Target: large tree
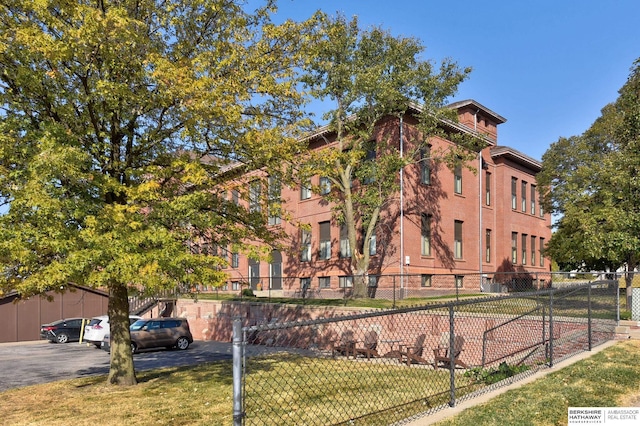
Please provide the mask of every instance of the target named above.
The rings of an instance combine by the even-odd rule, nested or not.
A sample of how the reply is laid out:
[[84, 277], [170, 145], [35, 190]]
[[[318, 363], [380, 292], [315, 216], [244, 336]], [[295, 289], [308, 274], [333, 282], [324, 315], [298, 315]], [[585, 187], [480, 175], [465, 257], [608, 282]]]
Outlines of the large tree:
[[640, 256], [640, 144], [640, 62], [636, 61], [627, 82], [620, 90], [618, 100], [603, 108], [601, 115], [583, 135], [560, 139], [544, 154], [542, 171], [538, 176], [538, 182], [544, 195], [545, 206], [559, 219], [554, 223], [556, 230], [546, 248], [547, 254], [563, 268], [578, 269], [627, 268], [633, 272]]
[[108, 289], [112, 344], [109, 383], [127, 385], [137, 383], [129, 344], [129, 294], [155, 295], [164, 291], [187, 290], [197, 283], [222, 284], [224, 277], [219, 268], [226, 260], [207, 251], [186, 249], [202, 242], [205, 247], [239, 245], [249, 240], [271, 242], [278, 236], [266, 227], [266, 210], [248, 211], [226, 196], [236, 177], [256, 168], [284, 178], [281, 168], [298, 149], [302, 96], [295, 88], [301, 57], [299, 50], [313, 30], [313, 22], [272, 24], [273, 1], [251, 12], [241, 0], [7, 0], [0, 5], [0, 199], [9, 211], [0, 217], [0, 291], [17, 291], [25, 298], [74, 283]]
[[[328, 129], [335, 134], [331, 149], [321, 149], [316, 151], [308, 174], [318, 174], [329, 179], [331, 190], [324, 197], [335, 206], [334, 217], [347, 231], [351, 258], [351, 272], [354, 277], [353, 296], [357, 298], [366, 296], [366, 278], [370, 262], [369, 251], [370, 241], [383, 214], [390, 206], [398, 201], [399, 173], [402, 168], [420, 159], [416, 153], [428, 143], [430, 137], [444, 134], [440, 125], [442, 119], [457, 121], [456, 112], [443, 107], [446, 100], [455, 94], [458, 86], [468, 75], [470, 69], [460, 69], [455, 62], [446, 60], [438, 66], [421, 58], [424, 48], [418, 39], [394, 36], [380, 28], [360, 29], [357, 18], [348, 20], [341, 16], [325, 20], [323, 26], [324, 38], [316, 44], [306, 81], [314, 96], [325, 101], [323, 106], [329, 106], [329, 110], [323, 117], [327, 122]], [[413, 140], [401, 151], [397, 139], [387, 138], [372, 143], [376, 126], [386, 116], [402, 117], [413, 102], [422, 110], [417, 127], [421, 136]], [[468, 142], [454, 137], [459, 143], [446, 152], [433, 152], [428, 161], [447, 160], [448, 164], [462, 163], [475, 153], [466, 149]], [[327, 188], [317, 187], [316, 192], [325, 193]]]

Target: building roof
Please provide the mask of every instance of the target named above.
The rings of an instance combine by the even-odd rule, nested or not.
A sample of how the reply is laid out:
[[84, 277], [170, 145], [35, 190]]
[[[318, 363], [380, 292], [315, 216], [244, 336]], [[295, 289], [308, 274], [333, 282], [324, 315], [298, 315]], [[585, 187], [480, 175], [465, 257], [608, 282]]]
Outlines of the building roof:
[[[480, 109], [485, 115], [490, 117], [499, 124], [506, 122], [506, 118], [499, 115], [474, 100], [464, 100], [447, 105], [445, 108], [455, 109], [459, 109], [467, 106], [471, 106]], [[473, 134], [489, 143], [490, 145], [494, 145], [495, 141], [486, 135], [475, 131], [464, 124], [445, 119], [440, 119], [441, 123], [448, 128], [465, 133]], [[304, 137], [303, 140], [313, 140], [325, 136], [333, 131], [330, 125], [326, 124], [317, 128], [317, 129]], [[424, 112], [423, 105], [415, 102], [410, 102], [406, 111], [415, 114], [419, 114]], [[350, 119], [351, 117], [346, 118]]]
[[505, 123], [507, 120], [503, 117], [486, 107], [476, 101], [472, 99], [450, 103], [447, 108], [455, 109], [459, 109], [468, 106], [481, 110], [483, 114], [490, 117], [499, 124]]
[[495, 160], [497, 158], [502, 157], [510, 160], [518, 164], [528, 167], [536, 172], [538, 172], [542, 169], [542, 165], [540, 161], [536, 160], [531, 157], [516, 150], [510, 147], [504, 146], [495, 146], [490, 149], [491, 158]]

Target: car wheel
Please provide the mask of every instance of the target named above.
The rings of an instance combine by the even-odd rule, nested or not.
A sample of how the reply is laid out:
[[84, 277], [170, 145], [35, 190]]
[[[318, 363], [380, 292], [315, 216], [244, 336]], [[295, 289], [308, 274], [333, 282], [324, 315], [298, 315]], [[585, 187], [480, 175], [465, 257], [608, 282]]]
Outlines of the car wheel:
[[185, 337], [179, 337], [176, 343], [176, 347], [181, 350], [184, 350], [188, 348], [189, 346], [189, 342], [187, 338]]
[[99, 349], [103, 346], [102, 345], [101, 343], [94, 343], [94, 346]]
[[133, 354], [137, 353], [138, 349], [137, 345], [133, 342], [131, 344], [131, 349]]
[[57, 333], [56, 339], [57, 343], [68, 343], [69, 339], [68, 335], [65, 333], [59, 333], [58, 335]]

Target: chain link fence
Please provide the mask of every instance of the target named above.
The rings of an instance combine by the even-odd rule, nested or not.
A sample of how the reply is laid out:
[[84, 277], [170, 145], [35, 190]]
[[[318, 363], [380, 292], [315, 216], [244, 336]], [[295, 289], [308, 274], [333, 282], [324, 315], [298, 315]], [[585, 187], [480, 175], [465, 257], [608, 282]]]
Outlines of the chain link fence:
[[[619, 279], [623, 281], [622, 274], [608, 273], [527, 272], [510, 271], [504, 272], [457, 274], [405, 274], [401, 275], [387, 274], [369, 275], [365, 277], [367, 284], [367, 297], [375, 299], [400, 300], [448, 295], [464, 295], [482, 293], [508, 293], [527, 292], [578, 285], [600, 280], [612, 280]], [[263, 276], [245, 280], [231, 280], [220, 289], [202, 285], [194, 290], [203, 293], [240, 293], [244, 290], [250, 290], [261, 298], [294, 298], [306, 300], [317, 299], [349, 299], [352, 295], [354, 276], [317, 276], [299, 277], [281, 276], [273, 277]]]
[[563, 359], [612, 339], [619, 319], [618, 302], [618, 281], [612, 280], [550, 288], [546, 285], [535, 291], [493, 295], [458, 301], [397, 309], [361, 312], [354, 311], [346, 315], [296, 322], [280, 322], [275, 317], [262, 324], [243, 327], [241, 318], [234, 321], [234, 425], [385, 425], [401, 424], [409, 419], [429, 414], [549, 366]]

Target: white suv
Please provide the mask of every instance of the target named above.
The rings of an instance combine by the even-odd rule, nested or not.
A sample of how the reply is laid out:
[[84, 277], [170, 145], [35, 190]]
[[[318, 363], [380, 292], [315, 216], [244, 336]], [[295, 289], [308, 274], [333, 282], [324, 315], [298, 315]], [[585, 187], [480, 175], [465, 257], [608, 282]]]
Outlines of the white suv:
[[[105, 335], [109, 334], [110, 328], [108, 315], [102, 315], [104, 316], [93, 317], [84, 330], [83, 342], [94, 344], [98, 348], [100, 348]], [[130, 325], [142, 317], [130, 314], [129, 319]]]

